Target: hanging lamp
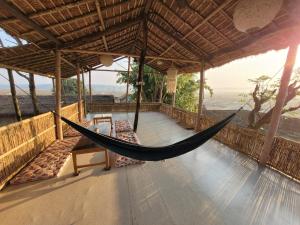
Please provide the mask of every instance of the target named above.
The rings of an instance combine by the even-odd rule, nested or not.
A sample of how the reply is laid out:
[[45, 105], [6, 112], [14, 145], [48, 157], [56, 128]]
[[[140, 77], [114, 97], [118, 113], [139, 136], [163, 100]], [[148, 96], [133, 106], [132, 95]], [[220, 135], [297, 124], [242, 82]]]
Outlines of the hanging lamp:
[[107, 67], [111, 66], [113, 63], [113, 57], [109, 55], [100, 55], [99, 59], [101, 64], [102, 64]]
[[283, 0], [241, 0], [237, 5], [233, 14], [233, 21], [234, 25], [239, 31], [244, 32], [252, 32], [263, 28], [272, 22], [272, 21], [276, 16], [280, 10], [283, 4]]
[[167, 70], [167, 93], [174, 93], [176, 92], [177, 76], [178, 71], [176, 67], [172, 63], [171, 67]]

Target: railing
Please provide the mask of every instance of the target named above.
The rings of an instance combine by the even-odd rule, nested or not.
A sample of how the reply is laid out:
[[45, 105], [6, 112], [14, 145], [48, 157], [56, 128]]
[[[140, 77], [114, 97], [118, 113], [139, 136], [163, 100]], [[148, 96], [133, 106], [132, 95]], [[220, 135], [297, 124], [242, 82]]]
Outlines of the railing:
[[[5, 126], [0, 127], [0, 189], [17, 173], [31, 160], [38, 154], [50, 145], [56, 140], [55, 125], [54, 115], [49, 112], [22, 121]], [[76, 103], [62, 108], [62, 115], [75, 122], [78, 122], [78, 104]], [[64, 124], [62, 129], [66, 130], [67, 126]]]
[[[26, 164], [41, 151], [50, 145], [56, 139], [54, 118], [51, 113], [47, 113], [16, 123], [6, 126], [0, 128], [0, 188]], [[233, 149], [246, 154], [257, 160], [261, 152], [264, 140], [264, 134], [254, 130], [240, 127], [233, 124], [229, 124], [215, 136], [215, 139], [225, 144]], [[273, 143], [271, 157], [268, 164], [277, 170], [295, 179], [300, 180], [300, 143], [295, 142], [281, 137], [276, 137]], [[159, 111], [173, 118], [184, 127], [195, 129], [197, 122], [197, 114], [164, 104], [156, 103], [141, 103], [141, 111]], [[94, 103], [89, 105], [89, 112], [130, 112], [135, 111], [135, 104], [100, 104]], [[71, 105], [67, 106], [62, 109], [62, 115], [78, 123], [78, 105], [76, 103]], [[198, 123], [200, 130], [206, 129], [216, 123], [216, 121], [204, 115]], [[63, 130], [67, 130], [67, 125], [63, 123]]]
[[[235, 150], [243, 153], [257, 160], [262, 150], [265, 136], [264, 134], [258, 131], [237, 126], [233, 124], [229, 124], [216, 135], [215, 139]], [[280, 137], [276, 137], [273, 142], [270, 160], [269, 160], [268, 164], [275, 169], [295, 179], [300, 180], [300, 143]], [[176, 108], [172, 108], [170, 105], [162, 104], [160, 110], [162, 112], [168, 115], [184, 126], [192, 128], [195, 128], [197, 119], [197, 114], [195, 113], [188, 112], [184, 110]], [[203, 130], [211, 126], [217, 122], [217, 121], [204, 115], [199, 122], [199, 130]]]
[[[134, 112], [135, 110], [136, 105], [135, 103], [125, 104], [127, 103], [108, 104], [94, 103], [90, 103], [92, 104], [88, 104], [88, 112], [94, 113], [99, 112]], [[159, 111], [161, 103], [142, 103], [140, 109], [141, 112], [152, 111]]]

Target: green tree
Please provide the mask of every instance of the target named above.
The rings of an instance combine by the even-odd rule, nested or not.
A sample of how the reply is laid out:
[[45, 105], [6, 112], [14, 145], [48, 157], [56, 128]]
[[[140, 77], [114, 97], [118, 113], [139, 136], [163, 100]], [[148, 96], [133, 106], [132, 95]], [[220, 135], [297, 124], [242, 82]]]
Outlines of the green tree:
[[[72, 96], [77, 95], [78, 92], [77, 87], [77, 79], [71, 78], [67, 79], [63, 79], [62, 82], [62, 94], [65, 96]], [[83, 91], [83, 83], [81, 80], [81, 88]], [[86, 88], [85, 89], [87, 95], [88, 93], [88, 92]], [[51, 91], [54, 93], [54, 90]]]
[[[263, 75], [255, 79], [250, 79], [249, 82], [254, 83], [255, 87], [252, 93], [242, 95], [244, 96], [244, 101], [248, 101], [249, 96], [252, 98], [253, 102], [249, 102], [248, 106], [252, 109], [251, 110], [248, 116], [248, 127], [254, 129], [258, 129], [270, 122], [272, 114], [274, 107], [275, 100], [278, 93], [280, 82], [278, 79], [273, 81], [271, 77]], [[299, 109], [300, 105], [290, 106], [288, 103], [297, 96], [300, 96], [300, 68], [298, 68], [294, 74], [288, 87], [288, 94], [285, 101], [285, 106], [283, 110], [282, 109], [282, 114], [294, 112], [294, 111]]]
[[[154, 69], [146, 65], [144, 67], [144, 75], [143, 80], [144, 84], [142, 90], [142, 101], [147, 102], [152, 102], [156, 101], [159, 97], [160, 90], [161, 88], [161, 84], [164, 79], [163, 74], [162, 74]], [[134, 62], [131, 66], [131, 70], [132, 70], [129, 77], [129, 83], [130, 85], [133, 89], [131, 94], [129, 94], [129, 97], [131, 101], [135, 101], [136, 99], [137, 88], [136, 81], [137, 83], [138, 69], [138, 64]], [[127, 77], [127, 72], [122, 72], [117, 74], [118, 78], [116, 83], [127, 83], [128, 75]]]
[[[176, 101], [176, 106], [182, 108], [186, 110], [195, 112], [197, 109], [198, 96], [199, 86], [199, 82], [197, 79], [195, 74], [188, 73], [179, 75], [177, 80]], [[172, 100], [172, 95], [166, 92], [166, 81], [165, 76], [161, 73], [150, 67], [145, 64], [145, 73], [143, 78], [144, 84], [142, 90], [142, 100], [145, 102], [149, 102], [156, 101], [159, 97], [161, 89], [163, 93], [162, 97], [164, 103], [171, 104]], [[133, 88], [132, 94], [130, 94], [130, 99], [135, 100], [137, 89], [136, 83], [138, 71], [138, 64], [134, 63], [132, 66], [132, 71], [129, 77], [129, 83]], [[127, 72], [123, 72], [118, 74], [117, 83], [127, 83]], [[213, 93], [212, 89], [205, 83], [205, 89], [209, 91], [210, 95], [214, 94]]]

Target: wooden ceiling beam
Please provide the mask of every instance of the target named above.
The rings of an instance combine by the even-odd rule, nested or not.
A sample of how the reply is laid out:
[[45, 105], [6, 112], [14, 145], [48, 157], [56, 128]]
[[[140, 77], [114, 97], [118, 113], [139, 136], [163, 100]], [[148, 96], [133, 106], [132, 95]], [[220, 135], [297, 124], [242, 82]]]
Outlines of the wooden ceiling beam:
[[56, 45], [60, 45], [63, 43], [60, 41], [48, 31], [43, 29], [43, 28], [34, 22], [30, 19], [21, 11], [16, 7], [10, 3], [9, 3], [5, 0], [0, 0], [0, 4], [1, 8], [5, 10], [23, 22], [27, 25], [31, 27], [42, 35], [50, 41], [54, 42]]
[[[219, 6], [204, 19], [196, 26], [181, 38], [181, 40], [183, 40], [185, 39], [195, 31], [203, 25], [207, 23], [210, 19], [218, 13], [230, 3], [234, 0], [227, 0], [224, 2]], [[166, 53], [176, 45], [176, 43], [174, 43], [168, 47], [160, 56], [164, 55]]]
[[[97, 8], [97, 13], [99, 21], [99, 29], [100, 31], [104, 31], [105, 30], [105, 26], [101, 11], [100, 4], [98, 0], [95, 0], [96, 10]], [[109, 51], [108, 46], [105, 35], [102, 36], [104, 46], [105, 46], [106, 51], [108, 51], [108, 49]]]
[[[69, 53], [76, 53], [85, 54], [98, 55], [102, 55], [121, 56], [128, 56], [137, 58], [141, 57], [137, 54], [131, 54], [119, 52], [107, 52], [95, 51], [91, 51], [79, 49], [61, 49], [62, 52]], [[169, 61], [174, 61], [185, 62], [190, 63], [201, 64], [201, 62], [197, 60], [188, 59], [184, 59], [167, 57], [156, 56], [146, 55], [145, 59], [157, 59]]]
[[32, 70], [27, 68], [23, 68], [11, 65], [7, 65], [7, 64], [0, 63], [0, 68], [12, 69], [13, 70], [29, 73], [38, 74], [36, 75], [41, 75], [49, 77], [53, 77], [53, 74], [40, 72], [38, 71]]
[[[143, 18], [147, 20], [148, 19], [148, 15], [153, 2], [155, 1], [153, 0], [147, 0], [145, 4], [145, 6], [144, 10], [142, 14]], [[143, 29], [143, 20], [141, 20], [139, 24], [139, 25], [136, 35], [136, 39], [134, 40], [138, 40], [138, 39]], [[132, 52], [135, 47], [135, 43], [133, 43], [132, 47], [130, 52]]]
[[[172, 29], [172, 32], [166, 32], [169, 33], [173, 33], [174, 38], [176, 34], [177, 35], [180, 35], [180, 37], [177, 37], [178, 41], [181, 41], [182, 43], [181, 37], [184, 35], [179, 32], [178, 32], [176, 28], [162, 17], [159, 15], [158, 14], [159, 19], [164, 23], [170, 28]], [[204, 56], [208, 56], [208, 54], [205, 50], [201, 49], [193, 43], [187, 39], [184, 39], [188, 42], [189, 42], [192, 48], [196, 48], [194, 49], [198, 51], [196, 52], [202, 52], [200, 53]], [[151, 20], [153, 24], [157, 24], [159, 23], [155, 23], [154, 20]], [[164, 28], [162, 28], [163, 27], [156, 25], [162, 29], [164, 32]]]
[[[82, 5], [88, 3], [96, 1], [94, 0], [77, 0], [77, 1], [65, 4], [57, 7], [44, 10], [33, 13], [28, 15], [29, 20], [30, 19], [33, 19], [38, 17], [47, 15], [53, 13], [61, 12], [64, 10], [69, 9], [74, 7], [78, 7]], [[110, 4], [112, 5], [108, 5], [103, 9], [107, 10], [111, 10], [114, 7], [124, 6], [124, 5], [128, 4], [128, 1], [121, 1], [123, 2], [116, 3]], [[4, 19], [0, 20], [1, 25], [2, 24], [16, 22], [18, 21], [18, 19], [12, 18], [7, 18], [9, 19]]]
[[[43, 27], [43, 29], [48, 30], [57, 28], [72, 23], [78, 22], [82, 20], [87, 19], [92, 17], [97, 16], [97, 12], [95, 11], [93, 12], [89, 12], [85, 14], [71, 18], [67, 20], [57, 23], [47, 26]], [[30, 30], [30, 31], [22, 33], [21, 34], [22, 36], [26, 36], [34, 34], [34, 33], [38, 31], [34, 30]]]
[[[187, 22], [179, 16], [170, 8], [163, 2], [159, 2], [162, 7], [163, 5], [163, 8], [166, 12], [170, 13], [174, 18], [175, 16], [177, 20], [179, 20], [186, 25], [189, 29], [193, 29], [192, 25]], [[206, 38], [198, 32], [196, 31], [194, 31], [194, 34], [200, 38], [208, 44], [212, 46], [216, 49], [219, 49], [219, 47]], [[162, 18], [164, 18], [161, 15], [156, 12], [151, 12], [151, 14], [158, 16]], [[202, 19], [204, 18], [201, 15]]]
[[[286, 31], [290, 31], [292, 30], [294, 31], [294, 35], [286, 38], [290, 39], [286, 42], [292, 43], [296, 43], [300, 44], [300, 40], [299, 35], [300, 25], [288, 26], [290, 25], [285, 25], [278, 29], [276, 27], [272, 27], [270, 31], [270, 29], [263, 31], [259, 33], [253, 34], [250, 37], [243, 41], [233, 46], [226, 48], [223, 49], [211, 55], [210, 59], [212, 60], [217, 57], [226, 54], [236, 51], [240, 51], [249, 46], [255, 43], [256, 45], [258, 41], [259, 41], [270, 36], [281, 33], [282, 34], [286, 33]], [[268, 49], [267, 47], [266, 50]]]
[[97, 41], [102, 38], [103, 35], [109, 35], [130, 27], [140, 23], [140, 22], [142, 18], [141, 17], [137, 17], [137, 18], [129, 20], [126, 21], [109, 27], [103, 31], [98, 32], [87, 35], [74, 40], [70, 42], [66, 43], [61, 46], [61, 48], [67, 48], [76, 47], [92, 42]]
[[189, 42], [185, 42], [183, 41], [179, 38], [175, 36], [175, 35], [165, 31], [163, 28], [158, 25], [154, 23], [155, 22], [149, 19], [148, 21], [150, 22], [152, 26], [156, 27], [159, 31], [170, 38], [174, 40], [174, 44], [175, 43], [179, 45], [195, 56], [198, 60], [202, 60], [205, 56], [206, 55], [199, 54], [199, 49], [195, 46], [193, 45]]

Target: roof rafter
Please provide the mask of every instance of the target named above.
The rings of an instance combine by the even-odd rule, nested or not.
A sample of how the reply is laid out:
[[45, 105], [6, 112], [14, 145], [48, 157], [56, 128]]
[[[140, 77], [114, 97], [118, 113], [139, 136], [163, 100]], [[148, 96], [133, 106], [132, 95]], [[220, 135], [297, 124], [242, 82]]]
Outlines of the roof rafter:
[[[145, 6], [144, 10], [142, 14], [143, 18], [147, 21], [149, 12], [153, 2], [155, 1], [153, 0], [147, 0], [145, 4]], [[139, 37], [143, 29], [143, 20], [141, 20], [139, 24], [139, 25], [136, 35], [136, 39], [135, 39], [136, 41]], [[131, 51], [132, 52], [135, 47], [135, 42], [132, 46]]]
[[[52, 13], [60, 12], [64, 10], [69, 9], [73, 7], [77, 7], [84, 4], [91, 2], [93, 2], [96, 0], [78, 0], [75, 2], [73, 2], [59, 6], [49, 9], [33, 13], [28, 16], [29, 19], [32, 19]], [[125, 1], [123, 1], [119, 3], [115, 3], [111, 5], [107, 5], [105, 8], [105, 10], [109, 10], [113, 8], [113, 7], [122, 6], [129, 3]], [[5, 23], [17, 22], [18, 20], [19, 19], [11, 18], [6, 18], [8, 19], [4, 19], [0, 20], [0, 23], [4, 24]]]
[[[208, 21], [214, 16], [218, 13], [231, 2], [234, 0], [228, 0], [224, 2], [219, 6], [204, 19], [196, 26], [181, 38], [181, 40], [183, 40], [185, 39], [191, 34], [203, 25]], [[171, 49], [177, 44], [175, 43], [174, 43], [168, 47], [162, 54], [161, 52], [161, 56], [163, 55]]]
[[48, 39], [48, 40], [53, 42], [59, 45], [63, 43], [60, 41], [48, 31], [43, 29], [43, 28], [34, 22], [30, 19], [24, 14], [18, 8], [11, 4], [7, 2], [5, 1], [7, 0], [0, 0], [0, 6], [7, 11], [17, 18], [24, 22], [26, 24], [31, 27], [37, 31], [42, 35]]
[[137, 18], [129, 20], [126, 21], [109, 27], [103, 31], [98, 32], [87, 35], [74, 40], [70, 42], [66, 43], [61, 46], [61, 48], [64, 48], [77, 47], [85, 44], [88, 43], [99, 40], [104, 35], [109, 35], [124, 29], [137, 24], [140, 23], [141, 17], [137, 17]]
[[[99, 29], [100, 31], [104, 31], [105, 30], [105, 26], [101, 11], [100, 4], [98, 0], [95, 0], [96, 10], [97, 8], [97, 13], [99, 21]], [[108, 49], [109, 51], [108, 46], [105, 35], [102, 36], [103, 41], [106, 51], [108, 51]]]
[[174, 40], [174, 44], [178, 44], [179, 45], [185, 49], [192, 54], [199, 60], [203, 59], [205, 56], [201, 54], [199, 54], [199, 50], [197, 50], [197, 47], [187, 42], [184, 42], [177, 37], [173, 34], [166, 32], [163, 28], [156, 24], [150, 19], [148, 20], [151, 24], [151, 25], [155, 27], [166, 36]]
[[[190, 28], [188, 29], [193, 29], [192, 25], [190, 24], [179, 16], [169, 7], [163, 2], [159, 2], [164, 9], [165, 10], [177, 19], [179, 20], [187, 26]], [[193, 31], [195, 35], [197, 35], [199, 37], [203, 40], [210, 45], [212, 45], [215, 49], [219, 49], [219, 47], [206, 38], [195, 30], [196, 31]], [[161, 15], [156, 12], [151, 12], [151, 14], [162, 17]], [[202, 18], [203, 20], [203, 17]]]

